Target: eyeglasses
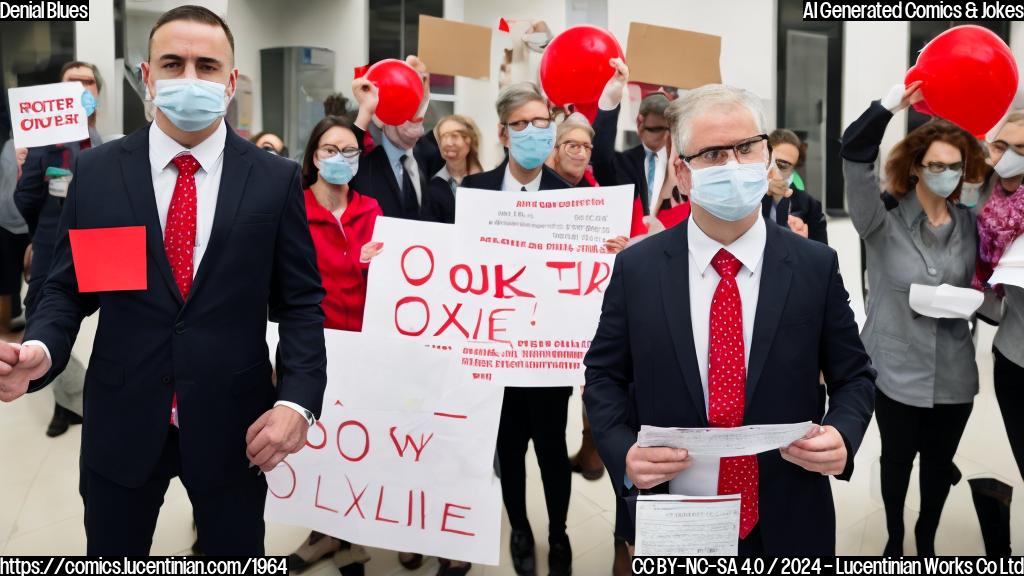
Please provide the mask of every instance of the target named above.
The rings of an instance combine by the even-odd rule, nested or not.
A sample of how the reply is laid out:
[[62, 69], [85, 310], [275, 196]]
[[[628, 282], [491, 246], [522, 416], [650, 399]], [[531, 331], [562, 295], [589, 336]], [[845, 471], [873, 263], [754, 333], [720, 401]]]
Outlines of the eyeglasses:
[[560, 144], [569, 154], [577, 155], [582, 153], [591, 154], [593, 149], [592, 145], [588, 143], [579, 142], [571, 140], [568, 140]]
[[267, 144], [262, 146], [261, 145], [261, 149], [269, 153], [276, 155], [280, 155], [280, 152], [273, 147], [272, 145]]
[[931, 174], [940, 174], [947, 170], [958, 172], [962, 171], [963, 165], [963, 161], [949, 164], [937, 162], [930, 162], [926, 164], [922, 164], [921, 166], [927, 169]]
[[444, 143], [450, 141], [457, 143], [467, 139], [467, 136], [464, 132], [455, 130], [457, 131], [451, 131], [440, 135], [439, 142]]
[[727, 152], [731, 152], [738, 163], [749, 164], [766, 161], [764, 152], [766, 148], [770, 159], [771, 147], [767, 142], [768, 134], [762, 134], [731, 145], [725, 145], [709, 147], [703, 149], [692, 155], [686, 156], [682, 154], [678, 155], [685, 162], [699, 168], [725, 165], [728, 161], [730, 156]]
[[775, 159], [775, 164], [777, 168], [780, 172], [787, 173], [794, 169], [794, 165], [787, 161], [779, 159]]
[[641, 129], [645, 132], [647, 132], [655, 135], [659, 135], [669, 131], [670, 128], [666, 126], [651, 126], [641, 125]]
[[550, 117], [536, 117], [528, 120], [520, 120], [513, 122], [508, 122], [507, 126], [511, 129], [517, 132], [524, 130], [531, 123], [535, 128], [544, 129], [549, 127], [552, 121]]
[[326, 145], [317, 149], [317, 157], [322, 160], [330, 158], [340, 154], [345, 158], [356, 158], [360, 153], [360, 149], [357, 147], [347, 147], [340, 149], [333, 145]]

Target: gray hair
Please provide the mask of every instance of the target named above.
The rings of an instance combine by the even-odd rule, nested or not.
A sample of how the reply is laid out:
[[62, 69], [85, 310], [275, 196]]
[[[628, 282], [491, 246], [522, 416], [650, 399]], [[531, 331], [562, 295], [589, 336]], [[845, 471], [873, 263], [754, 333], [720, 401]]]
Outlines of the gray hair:
[[506, 124], [513, 111], [531, 102], [536, 101], [540, 102], [547, 106], [547, 100], [537, 85], [531, 82], [522, 82], [509, 85], [500, 91], [496, 103], [496, 110], [501, 124]]
[[577, 130], [582, 130], [590, 136], [591, 140], [594, 139], [595, 131], [582, 113], [575, 112], [568, 117], [561, 123], [557, 127], [555, 140], [556, 144], [561, 142], [563, 138], [567, 136], [570, 131]]
[[712, 109], [742, 107], [747, 109], [757, 125], [759, 133], [765, 133], [767, 124], [766, 115], [761, 100], [753, 93], [744, 89], [718, 84], [710, 84], [688, 91], [669, 105], [666, 116], [670, 123], [677, 153], [683, 154], [690, 137], [690, 127], [695, 117]]
[[651, 114], [665, 116], [670, 103], [668, 96], [660, 92], [655, 92], [642, 99], [640, 103], [638, 114], [646, 117]]

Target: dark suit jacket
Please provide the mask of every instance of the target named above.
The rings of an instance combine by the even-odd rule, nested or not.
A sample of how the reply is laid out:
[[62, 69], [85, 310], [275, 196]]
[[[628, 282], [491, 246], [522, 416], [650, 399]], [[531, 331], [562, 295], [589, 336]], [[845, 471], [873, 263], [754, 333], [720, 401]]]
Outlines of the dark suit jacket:
[[[489, 171], [467, 176], [463, 179], [462, 188], [474, 188], [488, 190], [501, 190], [508, 161], [507, 157], [497, 168]], [[572, 186], [563, 179], [552, 169], [544, 164], [542, 171], [540, 190], [553, 190], [571, 188]]]
[[[432, 177], [444, 164], [432, 132], [428, 132], [417, 143], [413, 150], [413, 156], [416, 160], [419, 173], [421, 196], [420, 209], [416, 210], [403, 208], [401, 185], [396, 179], [383, 145], [379, 142], [370, 153], [362, 155], [359, 171], [350, 184], [361, 193], [376, 199], [385, 216], [399, 218], [418, 220], [422, 218], [423, 207], [427, 202], [426, 196], [428, 184]], [[354, 132], [361, 148], [364, 140], [364, 131], [356, 126]]]
[[621, 152], [614, 150], [620, 106], [611, 111], [599, 110], [593, 124], [595, 132], [591, 162], [594, 170], [594, 177], [601, 186], [626, 185], [634, 185], [634, 199], [639, 194], [644, 215], [649, 215], [651, 211], [645, 164], [645, 151], [642, 144]]
[[[228, 128], [212, 235], [186, 302], [182, 300], [165, 253], [150, 169], [148, 126], [120, 140], [84, 152], [77, 161], [61, 220], [52, 270], [42, 290], [39, 304], [24, 340], [40, 340], [48, 346], [54, 365], [47, 375], [31, 384], [30, 391], [40, 390], [65, 368], [83, 318], [102, 308], [86, 378], [81, 462], [97, 473], [128, 488], [141, 486], [154, 472], [167, 436], [172, 394], [178, 397], [182, 478], [191, 487], [216, 487], [248, 473], [245, 451], [246, 429], [277, 400], [292, 401], [319, 415], [327, 376], [321, 301], [324, 296], [305, 213], [298, 164], [263, 152]], [[68, 230], [145, 225], [147, 290], [92, 293], [79, 293]], [[271, 366], [265, 337], [268, 311], [271, 320], [279, 323], [281, 336], [276, 390], [271, 379]]]
[[450, 224], [455, 224], [455, 195], [448, 181], [436, 176], [430, 179], [424, 192], [424, 198], [421, 212], [422, 220]]
[[[618, 490], [625, 492], [625, 461], [641, 424], [669, 427], [708, 427], [708, 422], [693, 339], [688, 294], [688, 225], [672, 228], [622, 252], [616, 259], [596, 335], [587, 356], [584, 399], [596, 444]], [[828, 247], [784, 231], [768, 221], [759, 296], [747, 373], [744, 425], [800, 422], [818, 419], [819, 370], [823, 370], [831, 402], [823, 423], [837, 428], [847, 444], [848, 459], [842, 480], [852, 473], [854, 456], [872, 415], [875, 375], [861, 341], [839, 272], [836, 253]], [[759, 517], [765, 552], [774, 555], [834, 555], [835, 517], [828, 478], [783, 461], [777, 450], [759, 454]], [[660, 285], [661, 298], [652, 295], [651, 284]]]
[[[808, 238], [827, 245], [827, 225], [821, 203], [806, 192], [791, 186], [792, 194], [789, 198], [782, 198], [776, 208], [776, 224], [788, 230], [788, 216], [791, 214], [804, 220], [808, 226]], [[762, 213], [765, 219], [769, 219], [772, 201], [770, 196], [766, 195], [762, 202]]]

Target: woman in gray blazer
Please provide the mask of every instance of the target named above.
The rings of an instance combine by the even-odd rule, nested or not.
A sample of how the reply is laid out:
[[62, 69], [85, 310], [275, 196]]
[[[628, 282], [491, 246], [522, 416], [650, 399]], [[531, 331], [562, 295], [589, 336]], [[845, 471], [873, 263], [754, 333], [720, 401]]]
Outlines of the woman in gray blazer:
[[904, 533], [903, 517], [904, 503], [915, 456], [920, 453], [921, 510], [915, 529], [918, 555], [934, 555], [934, 539], [940, 517], [954, 474], [953, 458], [971, 412], [979, 385], [972, 335], [966, 320], [929, 318], [915, 313], [908, 304], [910, 284], [970, 287], [975, 267], [976, 225], [973, 213], [955, 204], [964, 178], [975, 182], [983, 177], [985, 165], [981, 147], [971, 135], [947, 121], [934, 120], [912, 132], [893, 149], [886, 164], [887, 190], [900, 204], [888, 211], [880, 199], [881, 189], [876, 160], [885, 128], [894, 113], [921, 99], [918, 83], [890, 93], [885, 106], [878, 100], [844, 132], [842, 152], [848, 204], [853, 223], [866, 246], [869, 289], [866, 323], [861, 336], [877, 370], [876, 415], [882, 442], [881, 479], [889, 539], [884, 552], [888, 556], [902, 556]]

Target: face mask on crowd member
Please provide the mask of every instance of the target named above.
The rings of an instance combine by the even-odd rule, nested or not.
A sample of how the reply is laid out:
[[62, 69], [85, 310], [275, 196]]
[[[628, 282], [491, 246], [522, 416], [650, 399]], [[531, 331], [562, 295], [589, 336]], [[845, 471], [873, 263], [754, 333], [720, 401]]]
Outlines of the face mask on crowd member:
[[939, 141], [934, 141], [928, 148], [923, 157], [920, 165], [914, 168], [914, 174], [928, 191], [944, 199], [949, 198], [958, 188], [963, 178], [964, 170], [964, 164], [960, 150], [955, 146], [947, 142]]
[[60, 78], [62, 82], [80, 82], [84, 89], [81, 98], [81, 102], [85, 110], [88, 117], [92, 118], [98, 106], [98, 100], [99, 92], [102, 86], [102, 82], [98, 75], [98, 71], [93, 65], [76, 61], [65, 64]]
[[[348, 184], [358, 172], [359, 164], [360, 150], [354, 133], [347, 124], [338, 124], [325, 129], [314, 145], [311, 137], [311, 144], [317, 147], [307, 154], [307, 159], [317, 171], [319, 178], [328, 183], [339, 186]], [[327, 125], [317, 126], [322, 130]], [[315, 129], [312, 136], [317, 135]], [[321, 122], [329, 121], [329, 118]]]
[[160, 115], [164, 117], [179, 130], [186, 133], [200, 132], [214, 125], [225, 113], [227, 105], [236, 88], [238, 71], [233, 67], [233, 41], [219, 25], [189, 20], [176, 20], [156, 28], [151, 36], [149, 60], [142, 63], [144, 80]]
[[1008, 117], [1006, 122], [998, 132], [994, 140], [988, 143], [989, 161], [993, 166], [996, 173], [1004, 190], [1011, 191], [1016, 191], [1024, 180], [1024, 112], [1014, 112]]
[[551, 153], [555, 142], [555, 128], [549, 106], [537, 87], [529, 83], [519, 83], [506, 87], [499, 95], [497, 106], [499, 117], [499, 136], [502, 144], [508, 148], [512, 159], [518, 166], [528, 171], [538, 169]]
[[[703, 147], [692, 154], [680, 156], [688, 170], [691, 185], [690, 196], [692, 201], [718, 219], [733, 222], [743, 219], [760, 207], [762, 199], [768, 190], [768, 165], [771, 154], [766, 134], [743, 138], [734, 144], [717, 144]], [[744, 129], [738, 125], [726, 131], [738, 135]], [[710, 142], [713, 135], [709, 134], [703, 140]], [[748, 123], [752, 127], [757, 127], [751, 118]]]

